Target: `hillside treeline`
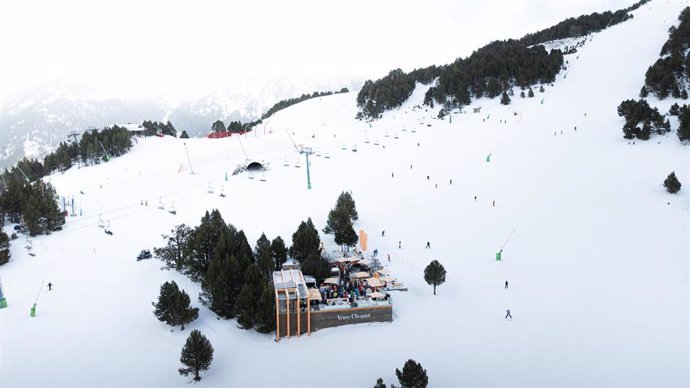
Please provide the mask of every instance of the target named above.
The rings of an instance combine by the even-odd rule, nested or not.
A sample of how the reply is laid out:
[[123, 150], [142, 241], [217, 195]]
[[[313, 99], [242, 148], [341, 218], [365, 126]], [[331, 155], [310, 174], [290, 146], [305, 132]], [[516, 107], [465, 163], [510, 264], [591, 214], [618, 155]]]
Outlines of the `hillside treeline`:
[[673, 26], [669, 29], [669, 37], [662, 47], [659, 59], [648, 69], [645, 75], [645, 86], [643, 86], [641, 93], [641, 97], [646, 97], [648, 92], [654, 93], [658, 98], [663, 99], [669, 96], [686, 99], [688, 98], [688, 92], [686, 86], [690, 78], [690, 7], [686, 7], [681, 13], [678, 18], [680, 22], [677, 27]]
[[552, 40], [583, 36], [624, 21], [632, 17], [628, 12], [647, 2], [643, 0], [628, 8], [614, 12], [595, 13], [567, 19], [552, 27], [526, 36], [519, 40], [495, 41], [479, 49], [467, 58], [460, 58], [451, 64], [439, 67], [433, 66], [406, 73], [399, 69], [391, 71], [387, 76], [375, 81], [367, 80], [357, 96], [357, 103], [360, 110], [356, 118], [363, 119], [372, 119], [379, 118], [383, 112], [399, 106], [409, 98], [417, 82], [428, 84], [438, 78], [437, 84], [430, 89], [425, 96], [424, 103], [432, 107], [436, 104], [441, 104], [445, 107], [455, 107], [469, 104], [472, 98], [486, 96], [492, 98], [497, 97], [514, 86], [526, 88], [538, 83], [549, 83], [554, 81], [563, 64], [563, 53], [559, 50], [546, 51], [540, 44]]
[[275, 113], [281, 110], [296, 104], [313, 98], [331, 95], [336, 94], [349, 92], [348, 88], [343, 88], [339, 91], [333, 92], [329, 91], [325, 92], [319, 92], [317, 91], [310, 94], [303, 94], [299, 97], [286, 99], [282, 100], [275, 104], [270, 108], [262, 115], [261, 119], [265, 119], [269, 117]]

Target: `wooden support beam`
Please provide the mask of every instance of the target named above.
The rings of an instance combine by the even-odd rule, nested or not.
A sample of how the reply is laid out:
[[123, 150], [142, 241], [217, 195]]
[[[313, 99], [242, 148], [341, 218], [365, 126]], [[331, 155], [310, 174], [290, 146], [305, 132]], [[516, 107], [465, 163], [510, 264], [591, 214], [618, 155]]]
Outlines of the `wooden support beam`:
[[286, 297], [286, 302], [287, 310], [286, 319], [287, 337], [289, 340], [290, 336], [290, 305], [289, 307], [290, 300], [288, 291], [287, 290], [285, 291]]
[[280, 338], [280, 325], [279, 306], [279, 299], [276, 293], [276, 301], [275, 299], [276, 307], [276, 341], [278, 342]]
[[297, 316], [297, 337], [300, 337], [301, 321], [300, 315], [301, 309], [301, 305], [299, 296], [296, 292]]
[[308, 291], [307, 296], [307, 332], [308, 336], [310, 336], [311, 328], [311, 315], [310, 310], [311, 312], [310, 298], [310, 294]]

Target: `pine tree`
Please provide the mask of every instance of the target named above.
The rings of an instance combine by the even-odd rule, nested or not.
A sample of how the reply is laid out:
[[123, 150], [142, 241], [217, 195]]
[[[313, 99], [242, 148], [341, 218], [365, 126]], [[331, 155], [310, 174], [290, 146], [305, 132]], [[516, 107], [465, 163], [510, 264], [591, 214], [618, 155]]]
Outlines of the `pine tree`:
[[521, 98], [525, 98], [525, 94], [524, 91], [521, 91], [520, 96]]
[[434, 260], [424, 269], [424, 279], [429, 285], [433, 285], [434, 289], [434, 295], [436, 295], [436, 287], [444, 283], [445, 281], [446, 271], [442, 265], [436, 260]]
[[255, 248], [255, 255], [257, 263], [264, 277], [268, 279], [271, 275], [275, 268], [275, 262], [274, 262], [271, 250], [271, 243], [263, 233], [257, 241]]
[[679, 111], [678, 115], [680, 123], [677, 132], [678, 138], [682, 141], [686, 140], [690, 140], [690, 106], [684, 105]]
[[336, 243], [340, 245], [348, 248], [356, 245], [358, 241], [358, 236], [354, 229], [351, 220], [346, 217], [340, 229], [336, 231], [334, 238]]
[[528, 93], [528, 97], [531, 98], [535, 96], [533, 89], [530, 86]]
[[187, 130], [183, 130], [180, 136], [180, 138], [184, 139], [188, 139], [189, 137], [189, 136], [186, 131]]
[[256, 313], [255, 309], [256, 301], [256, 296], [253, 291], [251, 286], [248, 284], [243, 285], [235, 305], [235, 313], [239, 326], [244, 329], [249, 329], [253, 327], [255, 323]]
[[502, 95], [500, 100], [501, 104], [506, 105], [510, 104], [511, 100], [506, 91], [503, 91]]
[[683, 89], [680, 95], [680, 99], [681, 97], [682, 99], [687, 100], [688, 98], [688, 93], [686, 89]]
[[249, 265], [255, 262], [253, 252], [244, 232], [241, 229], [237, 234], [235, 242], [236, 244], [233, 252], [237, 258], [240, 266], [240, 270], [243, 275]]
[[542, 93], [544, 93], [545, 90], [544, 89], [543, 85], [540, 85], [540, 87], [539, 91]]
[[320, 254], [320, 246], [321, 242], [317, 231], [310, 217], [306, 222], [302, 221], [297, 230], [292, 237], [292, 245], [289, 250], [290, 256], [299, 261], [300, 262], [304, 261], [310, 254], [315, 253]]
[[179, 373], [186, 376], [193, 373], [195, 381], [201, 381], [200, 373], [201, 371], [208, 370], [213, 359], [214, 350], [209, 340], [197, 330], [193, 330], [187, 340], [182, 350], [180, 362], [187, 367], [178, 369]]
[[251, 264], [247, 269], [244, 275], [244, 283], [238, 296], [235, 305], [235, 313], [238, 323], [242, 328], [247, 329], [252, 328], [256, 322], [257, 318], [257, 302], [262, 294], [267, 282], [256, 264]]
[[384, 382], [382, 378], [378, 378], [374, 387], [372, 388], [387, 388], [385, 383]]
[[181, 330], [184, 330], [184, 325], [189, 323], [197, 319], [198, 315], [199, 309], [190, 307], [190, 298], [188, 294], [182, 289], [177, 296], [175, 305], [177, 306], [177, 323], [181, 325]]
[[642, 98], [646, 98], [647, 97], [649, 93], [646, 87], [644, 86], [642, 86], [639, 96]]
[[274, 330], [276, 325], [275, 318], [275, 292], [272, 284], [266, 283], [257, 304], [256, 311], [256, 330], [262, 333], [268, 333]]
[[207, 272], [202, 281], [201, 285], [202, 291], [199, 297], [201, 302], [218, 315], [225, 318], [229, 318], [233, 316], [233, 304], [231, 301], [231, 289], [232, 283], [227, 276], [228, 272], [226, 268], [229, 264], [228, 261], [220, 256], [216, 256], [212, 261]]
[[283, 263], [287, 262], [287, 256], [288, 252], [283, 239], [279, 236], [272, 240], [271, 246], [271, 250], [273, 258], [275, 262], [275, 269], [280, 270]]
[[343, 208], [346, 212], [351, 220], [354, 221], [358, 220], [358, 214], [356, 208], [355, 202], [350, 193], [351, 192], [343, 191], [339, 196], [336, 202], [335, 208]]
[[428, 384], [428, 377], [426, 372], [419, 363], [411, 359], [408, 359], [405, 364], [402, 373], [397, 367], [395, 372], [401, 386], [401, 388], [426, 388]]
[[226, 128], [224, 123], [222, 120], [218, 120], [212, 124], [212, 131], [215, 132], [225, 132], [226, 130]]
[[11, 256], [10, 248], [9, 236], [0, 229], [0, 265], [6, 264], [9, 260]]
[[190, 299], [188, 295], [184, 290], [180, 290], [175, 282], [165, 282], [161, 287], [159, 298], [157, 303], [152, 303], [155, 308], [154, 313], [159, 320], [173, 326], [180, 325], [182, 330], [184, 330], [184, 325], [194, 320], [198, 317], [198, 308], [190, 308]]
[[162, 238], [167, 241], [167, 246], [159, 248], [154, 248], [154, 252], [155, 256], [163, 261], [167, 267], [177, 270], [182, 270], [185, 265], [185, 256], [184, 254], [186, 246], [192, 233], [192, 229], [184, 224], [181, 224], [172, 229], [170, 235], [162, 235]]
[[664, 184], [664, 186], [669, 193], [676, 193], [680, 190], [682, 185], [681, 184], [678, 180], [675, 174], [675, 172], [673, 172], [665, 179]]
[[303, 274], [306, 275], [314, 276], [318, 285], [322, 280], [323, 280], [330, 276], [330, 266], [328, 262], [317, 253], [312, 253], [301, 263], [301, 269]]

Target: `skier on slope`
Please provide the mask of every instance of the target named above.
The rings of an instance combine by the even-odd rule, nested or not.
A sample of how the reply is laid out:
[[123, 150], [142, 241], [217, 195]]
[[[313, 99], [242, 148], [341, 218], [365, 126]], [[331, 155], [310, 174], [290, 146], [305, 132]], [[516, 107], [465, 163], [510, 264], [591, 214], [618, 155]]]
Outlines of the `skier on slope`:
[[507, 309], [506, 312], [507, 313], [505, 317], [506, 321], [509, 317], [512, 322], [512, 316], [509, 309]]
[[52, 283], [49, 282], [48, 285], [49, 291], [53, 290], [52, 289]]
[[508, 286], [509, 284], [507, 280], [505, 282], [505, 289], [508, 289]]
[[430, 247], [430, 242], [428, 242], [427, 241], [426, 246], [425, 248], [429, 249]]

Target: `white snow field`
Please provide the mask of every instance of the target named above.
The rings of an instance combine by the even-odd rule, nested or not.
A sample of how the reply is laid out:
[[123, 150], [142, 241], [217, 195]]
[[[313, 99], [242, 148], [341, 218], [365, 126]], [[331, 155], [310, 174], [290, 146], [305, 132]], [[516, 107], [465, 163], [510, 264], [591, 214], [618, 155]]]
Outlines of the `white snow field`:
[[[356, 120], [355, 93], [317, 98], [281, 111], [251, 134], [239, 138], [186, 140], [195, 174], [190, 174], [182, 138], [141, 138], [129, 154], [98, 166], [72, 170], [50, 177], [61, 196], [74, 197], [81, 216], [69, 217], [64, 231], [33, 239], [35, 258], [28, 255], [23, 239], [12, 245], [12, 261], [0, 269], [9, 307], [0, 311], [0, 386], [186, 386], [189, 380], [177, 373], [181, 349], [191, 329], [199, 329], [215, 347], [214, 360], [200, 386], [368, 387], [381, 376], [387, 384], [397, 383], [394, 372], [412, 357], [428, 371], [430, 386], [688, 386], [690, 217], [690, 151], [674, 133], [628, 144], [615, 109], [623, 99], [637, 98], [647, 67], [656, 60], [669, 28], [688, 1], [655, 1], [634, 12], [634, 19], [596, 34], [575, 54], [567, 56], [569, 66], [543, 94], [521, 100], [518, 89], [509, 106], [500, 105], [498, 99], [474, 101], [470, 108], [482, 106], [481, 114], [454, 114], [451, 121], [434, 119], [439, 109], [420, 108], [426, 87], [421, 85], [405, 105], [369, 126]], [[360, 216], [354, 227], [369, 232], [369, 247], [391, 257], [389, 268], [410, 290], [394, 294], [394, 322], [387, 324], [351, 325], [275, 342], [273, 335], [238, 329], [235, 321], [220, 320], [198, 302], [199, 286], [178, 273], [162, 270], [160, 260], [135, 261], [139, 250], [163, 245], [162, 235], [181, 222], [195, 227], [206, 210], [218, 208], [226, 221], [245, 231], [252, 246], [264, 231], [270, 240], [280, 234], [288, 245], [299, 223], [310, 216], [320, 230], [340, 191], [351, 190]], [[162, 282], [174, 279], [201, 309], [199, 318], [182, 331], [159, 322], [152, 313]], [[423, 268], [435, 258], [447, 269], [447, 279], [435, 297], [423, 278]], [[231, 173], [245, 159], [242, 144], [249, 159], [269, 163], [266, 182]], [[312, 190], [307, 190], [305, 159], [296, 152], [292, 142], [319, 150], [311, 159]], [[672, 170], [684, 185], [677, 195], [667, 193], [661, 183]], [[54, 290], [41, 289], [35, 319], [28, 314], [42, 282], [53, 282]], [[494, 255], [515, 228], [500, 263]], [[98, 225], [100, 216], [115, 234], [108, 237]], [[649, 100], [665, 113], [672, 101]], [[514, 320], [505, 321], [505, 309], [510, 309]], [[177, 216], [167, 213], [174, 200]], [[333, 250], [332, 236], [322, 236]], [[157, 209], [160, 196], [167, 211]]]

